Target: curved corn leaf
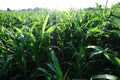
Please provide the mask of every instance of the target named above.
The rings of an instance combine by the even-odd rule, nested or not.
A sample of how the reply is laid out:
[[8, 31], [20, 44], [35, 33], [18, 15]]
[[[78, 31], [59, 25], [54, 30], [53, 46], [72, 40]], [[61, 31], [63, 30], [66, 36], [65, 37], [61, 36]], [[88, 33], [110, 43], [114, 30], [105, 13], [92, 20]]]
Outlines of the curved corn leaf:
[[59, 63], [58, 58], [56, 56], [54, 51], [51, 51], [51, 56], [54, 68], [55, 68], [56, 72], [56, 73], [58, 76], [59, 80], [63, 80], [63, 75], [62, 70]]
[[93, 51], [90, 57], [93, 57], [95, 55], [99, 55], [97, 54], [103, 53], [103, 56], [104, 54], [106, 58], [112, 62], [120, 67], [120, 60], [117, 56], [113, 55], [115, 53], [111, 54], [109, 53], [105, 50], [98, 46], [89, 46], [86, 48], [91, 48], [96, 50], [94, 53]]
[[0, 78], [3, 76], [9, 66], [10, 63], [13, 58], [13, 55], [9, 55], [8, 54], [7, 59], [5, 63], [1, 69], [0, 70]]
[[48, 20], [49, 16], [49, 14], [48, 14], [45, 19], [44, 23], [42, 27], [41, 35], [41, 39], [43, 39], [43, 37], [45, 30]]
[[101, 80], [107, 80], [105, 79], [109, 80], [107, 79], [112, 80], [118, 80], [118, 77], [115, 76], [110, 74], [100, 74], [98, 75], [94, 75], [93, 78], [92, 76], [90, 80], [94, 80], [98, 79], [96, 80], [101, 79], [99, 80], [103, 79]]
[[52, 26], [48, 28], [46, 32], [46, 33], [50, 33], [49, 34], [55, 30], [56, 28], [56, 26]]
[[90, 31], [89, 32], [97, 33], [102, 34], [105, 32], [101, 29], [96, 28], [92, 28], [88, 30]]
[[46, 26], [49, 18], [49, 14], [48, 14], [45, 19], [44, 24], [43, 24], [40, 36], [41, 41], [39, 45], [39, 48], [41, 48], [44, 35]]
[[44, 73], [44, 76], [49, 77], [52, 75], [46, 70], [40, 67], [38, 68], [36, 68], [36, 70], [41, 71]]

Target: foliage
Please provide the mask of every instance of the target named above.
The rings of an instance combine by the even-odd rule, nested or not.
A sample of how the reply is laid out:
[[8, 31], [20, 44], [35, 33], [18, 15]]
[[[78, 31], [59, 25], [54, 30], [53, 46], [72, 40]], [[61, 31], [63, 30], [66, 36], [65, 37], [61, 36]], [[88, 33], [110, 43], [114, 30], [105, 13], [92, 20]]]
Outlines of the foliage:
[[105, 9], [101, 9], [101, 6], [97, 4], [97, 9], [91, 9], [75, 10], [71, 9], [70, 11], [60, 11], [52, 10], [54, 11], [43, 9], [39, 11], [0, 11], [0, 80], [77, 80], [75, 79], [82, 80], [90, 80], [102, 78], [111, 79], [116, 79], [116, 80], [120, 78], [120, 42], [119, 44], [120, 38], [120, 23], [119, 6], [117, 10], [113, 8], [107, 10], [107, 3], [104, 8]]

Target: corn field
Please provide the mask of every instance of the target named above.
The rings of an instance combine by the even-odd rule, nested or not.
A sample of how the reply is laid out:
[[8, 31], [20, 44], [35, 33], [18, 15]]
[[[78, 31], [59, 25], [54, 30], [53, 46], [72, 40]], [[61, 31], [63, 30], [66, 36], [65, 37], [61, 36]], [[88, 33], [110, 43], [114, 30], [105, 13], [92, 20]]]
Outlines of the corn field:
[[74, 10], [66, 11], [62, 11], [42, 9], [41, 11], [0, 11], [0, 80], [105, 80], [120, 80], [120, 8], [120, 4], [117, 4], [109, 9], [108, 9], [106, 4], [103, 9], [96, 3], [96, 8], [92, 9]]

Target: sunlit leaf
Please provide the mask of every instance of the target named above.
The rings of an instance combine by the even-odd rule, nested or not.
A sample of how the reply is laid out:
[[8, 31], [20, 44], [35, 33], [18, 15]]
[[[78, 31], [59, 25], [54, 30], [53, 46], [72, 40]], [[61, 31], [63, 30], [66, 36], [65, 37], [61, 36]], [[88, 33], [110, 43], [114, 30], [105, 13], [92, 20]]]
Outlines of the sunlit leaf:
[[102, 80], [100, 79], [104, 80], [103, 79], [107, 80], [105, 79], [114, 80], [118, 80], [118, 77], [115, 76], [110, 74], [101, 74], [93, 76], [90, 80], [97, 80], [95, 79], [99, 80], [97, 79]]

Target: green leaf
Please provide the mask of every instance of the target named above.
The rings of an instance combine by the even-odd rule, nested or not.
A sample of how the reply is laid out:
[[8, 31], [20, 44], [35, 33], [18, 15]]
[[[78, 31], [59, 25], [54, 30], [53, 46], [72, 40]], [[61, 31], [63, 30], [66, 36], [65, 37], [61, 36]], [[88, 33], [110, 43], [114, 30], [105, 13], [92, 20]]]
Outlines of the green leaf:
[[41, 71], [45, 74], [44, 76], [50, 77], [51, 75], [48, 71], [40, 67], [38, 68], [36, 68], [36, 70]]
[[15, 30], [21, 34], [22, 34], [22, 33], [21, 29], [20, 29], [16, 27], [14, 27]]
[[57, 57], [56, 56], [54, 51], [51, 51], [51, 54], [53, 65], [59, 78], [59, 80], [63, 80], [63, 75], [59, 62]]
[[92, 21], [100, 21], [101, 19], [101, 18], [97, 16], [98, 17], [93, 18]]
[[36, 24], [36, 22], [31, 28], [30, 30], [32, 34], [34, 27], [35, 29]]
[[48, 14], [45, 19], [44, 23], [42, 27], [42, 30], [40, 36], [41, 41], [39, 45], [39, 48], [41, 48], [42, 44], [45, 31], [45, 27], [46, 28], [49, 16], [49, 14]]
[[0, 70], [0, 78], [3, 76], [9, 66], [10, 63], [13, 57], [13, 55], [9, 55], [8, 54], [7, 59], [5, 63], [1, 69]]
[[56, 71], [53, 65], [51, 64], [47, 64], [47, 65], [53, 72], [57, 72]]
[[96, 80], [100, 79], [101, 80], [105, 79], [106, 80], [106, 79], [109, 80], [107, 79], [112, 80], [118, 80], [118, 77], [115, 76], [110, 74], [101, 74], [97, 75], [94, 75], [93, 78], [92, 76], [90, 80]]
[[36, 42], [36, 38], [35, 37], [32, 33], [28, 33], [28, 34], [31, 38], [34, 43]]
[[93, 52], [92, 53], [90, 57], [94, 56], [95, 55], [99, 55], [97, 54], [103, 53], [103, 56], [104, 54], [106, 58], [112, 62], [120, 67], [120, 59], [114, 55], [113, 56], [114, 52], [113, 54], [109, 53], [105, 50], [98, 46], [89, 46], [86, 48], [91, 48], [97, 50]]
[[91, 28], [93, 29], [89, 29], [89, 32], [97, 33], [102, 34], [105, 32], [101, 29], [95, 28]]
[[103, 13], [106, 14], [107, 10], [107, 8], [108, 0], [106, 0], [106, 3], [104, 7]]
[[45, 19], [44, 23], [42, 27], [41, 35], [41, 39], [43, 39], [43, 37], [45, 30], [48, 20], [49, 16], [49, 14], [48, 14]]
[[51, 26], [53, 27], [49, 27], [46, 32], [46, 33], [50, 33], [49, 34], [55, 30], [56, 28], [56, 26]]
[[116, 33], [120, 38], [120, 31], [118, 30], [112, 30], [112, 32]]
[[102, 47], [96, 46], [89, 46], [86, 48], [90, 48], [95, 49], [95, 50], [104, 52], [104, 49], [100, 48]]
[[120, 59], [113, 55], [109, 54], [105, 53], [107, 54], [104, 54], [106, 58], [120, 67]]

